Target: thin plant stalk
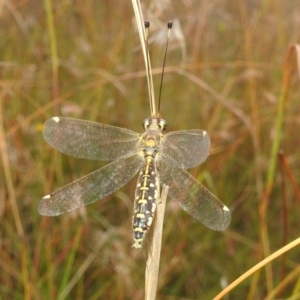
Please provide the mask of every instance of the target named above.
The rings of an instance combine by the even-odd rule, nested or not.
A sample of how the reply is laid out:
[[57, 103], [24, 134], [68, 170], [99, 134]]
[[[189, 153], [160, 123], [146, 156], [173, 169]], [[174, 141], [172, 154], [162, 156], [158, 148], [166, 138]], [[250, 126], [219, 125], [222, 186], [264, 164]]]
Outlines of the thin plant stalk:
[[[75, 237], [75, 239], [73, 242], [72, 248], [68, 255], [68, 259], [64, 274], [62, 280], [61, 279], [60, 291], [63, 291], [64, 289], [67, 285], [70, 280], [71, 273], [73, 264], [75, 259], [76, 254], [78, 250], [79, 244], [80, 239], [82, 235], [82, 227], [79, 227], [77, 230]], [[59, 300], [61, 299], [59, 296]]]
[[[292, 62], [293, 54], [296, 50], [297, 58], [298, 72], [300, 72], [300, 45], [294, 45], [288, 49], [283, 70], [283, 76], [282, 80], [281, 93], [278, 104], [277, 114], [275, 122], [275, 134], [274, 138], [272, 142], [271, 151], [267, 176], [267, 180], [261, 203], [260, 204], [259, 210], [261, 226], [261, 235], [262, 241], [264, 258], [270, 254], [270, 250], [268, 234], [267, 221], [267, 214], [269, 199], [275, 178], [277, 161], [278, 161], [278, 156], [282, 134], [283, 121], [284, 111], [285, 104], [288, 98], [289, 85], [291, 80]], [[267, 278], [272, 278], [271, 273], [271, 265], [268, 265], [266, 270], [267, 274]], [[269, 293], [270, 291], [270, 285], [269, 287]]]
[[3, 118], [3, 114], [2, 105], [3, 101], [0, 97], [0, 150], [3, 167], [3, 171], [5, 180], [7, 186], [10, 203], [12, 210], [15, 224], [17, 232], [19, 237], [23, 238], [24, 236], [24, 231], [17, 203], [13, 183], [10, 165], [8, 156], [6, 140], [4, 128]]
[[149, 52], [146, 47], [146, 35], [144, 21], [142, 14], [140, 1], [138, 0], [132, 0], [132, 3], [135, 17], [139, 36], [140, 38], [141, 46], [144, 58], [148, 86], [149, 96], [151, 115], [152, 117], [156, 116], [156, 110], [154, 92], [152, 74]]
[[53, 87], [53, 99], [57, 98], [59, 94], [58, 75], [58, 59], [57, 44], [55, 27], [53, 13], [51, 0], [44, 0], [44, 5], [46, 13], [48, 31], [49, 35], [50, 48], [51, 58], [52, 80]]
[[[275, 176], [276, 166], [278, 159], [279, 148], [282, 135], [283, 118], [284, 110], [284, 105], [288, 97], [288, 89], [292, 72], [291, 63], [294, 52], [296, 50], [297, 58], [297, 65], [299, 74], [300, 76], [300, 45], [294, 45], [289, 48], [285, 62], [282, 83], [281, 95], [279, 100], [277, 113], [275, 127], [275, 136], [272, 143], [271, 154], [267, 176], [267, 182], [263, 196], [263, 200], [260, 205], [260, 212], [261, 230], [264, 254], [268, 253], [269, 246], [268, 241], [268, 234], [266, 217], [267, 215], [267, 209], [270, 195], [273, 185]], [[214, 298], [214, 300], [219, 300], [240, 283], [262, 267], [269, 265], [268, 269], [270, 272], [270, 262], [276, 258], [299, 244], [300, 244], [300, 237], [271, 255], [269, 255], [262, 261], [249, 270], [232, 283], [230, 285]]]
[[161, 194], [160, 201], [157, 206], [156, 216], [154, 220], [152, 230], [153, 230], [149, 246], [149, 251], [146, 265], [145, 284], [145, 300], [155, 300], [156, 296], [158, 279], [159, 267], [160, 260], [161, 244], [163, 228], [164, 215], [167, 196], [169, 187], [168, 186], [164, 186]]
[[295, 247], [300, 244], [300, 238], [298, 238], [284, 247], [283, 247], [260, 262], [246, 272], [233, 282], [214, 298], [213, 300], [217, 300], [221, 299], [233, 289], [233, 288], [237, 286], [248, 277], [268, 264], [272, 261]]
[[14, 186], [12, 177], [10, 164], [7, 149], [6, 139], [5, 135], [3, 117], [2, 102], [3, 104], [2, 98], [0, 98], [0, 150], [3, 167], [3, 171], [5, 180], [7, 187], [11, 207], [16, 228], [19, 237], [21, 241], [20, 245], [21, 261], [22, 269], [21, 267], [22, 272], [22, 276], [24, 289], [24, 299], [26, 300], [31, 298], [31, 293], [29, 276], [28, 265], [27, 249], [24, 238], [24, 229], [22, 223], [16, 198]]

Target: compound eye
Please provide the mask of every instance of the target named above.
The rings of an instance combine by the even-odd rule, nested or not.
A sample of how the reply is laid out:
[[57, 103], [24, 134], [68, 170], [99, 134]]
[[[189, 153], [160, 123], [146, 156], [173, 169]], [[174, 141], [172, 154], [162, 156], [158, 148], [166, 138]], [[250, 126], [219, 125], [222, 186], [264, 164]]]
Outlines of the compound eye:
[[166, 130], [167, 126], [167, 122], [163, 119], [160, 119], [159, 124], [160, 129], [162, 132]]
[[151, 120], [148, 118], [143, 121], [142, 125], [144, 129], [145, 130], [149, 128], [151, 124]]

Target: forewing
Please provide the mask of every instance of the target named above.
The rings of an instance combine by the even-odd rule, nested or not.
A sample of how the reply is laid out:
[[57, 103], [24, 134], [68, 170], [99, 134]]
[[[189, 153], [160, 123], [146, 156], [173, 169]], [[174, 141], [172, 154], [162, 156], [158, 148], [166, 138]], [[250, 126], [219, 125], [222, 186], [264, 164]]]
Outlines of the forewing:
[[180, 168], [173, 168], [161, 163], [159, 167], [161, 184], [165, 184], [169, 186], [169, 190], [168, 195], [193, 217], [201, 222], [209, 228], [215, 230], [225, 230], [229, 225], [231, 219], [231, 215], [229, 209], [207, 189], [186, 171]]
[[43, 197], [40, 202], [38, 207], [38, 211], [41, 215], [52, 216], [59, 215], [89, 204], [101, 199], [106, 196], [114, 192], [131, 180], [141, 167], [144, 160], [142, 156], [138, 153], [128, 158], [115, 161], [63, 187], [55, 192]]
[[[161, 153], [166, 154], [165, 161], [163, 162], [172, 167], [180, 166], [182, 168], [186, 169], [194, 167], [204, 162], [209, 154], [210, 142], [209, 136], [206, 131], [200, 130], [187, 130], [185, 131], [177, 131], [168, 133], [164, 135], [161, 144], [160, 148]], [[168, 157], [172, 157], [171, 161]]]
[[139, 149], [139, 135], [131, 130], [121, 128], [88, 121], [70, 118], [58, 117], [54, 117], [45, 121], [43, 133], [45, 140], [54, 148], [65, 154], [67, 154], [77, 158], [83, 158], [93, 160], [99, 160], [103, 161], [114, 160], [136, 153]]

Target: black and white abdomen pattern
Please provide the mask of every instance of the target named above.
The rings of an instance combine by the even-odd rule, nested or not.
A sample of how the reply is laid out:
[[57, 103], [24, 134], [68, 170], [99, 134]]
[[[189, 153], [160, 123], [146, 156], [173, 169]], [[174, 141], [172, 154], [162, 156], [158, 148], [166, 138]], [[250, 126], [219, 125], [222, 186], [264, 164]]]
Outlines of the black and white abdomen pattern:
[[154, 155], [150, 155], [145, 157], [145, 163], [140, 173], [135, 194], [134, 208], [133, 219], [133, 235], [134, 243], [132, 247], [137, 248], [141, 248], [142, 242], [152, 223], [154, 216], [158, 199], [160, 194], [159, 189], [160, 189], [159, 184], [158, 176], [156, 168], [154, 161], [155, 157]]

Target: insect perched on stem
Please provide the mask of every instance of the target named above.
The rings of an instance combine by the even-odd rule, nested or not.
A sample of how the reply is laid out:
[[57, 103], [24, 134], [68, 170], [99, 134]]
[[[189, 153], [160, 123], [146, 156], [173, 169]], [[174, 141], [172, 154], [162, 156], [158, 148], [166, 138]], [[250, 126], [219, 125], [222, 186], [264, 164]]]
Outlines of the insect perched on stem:
[[[160, 117], [160, 95], [157, 112], [155, 105], [148, 47], [148, 33], [149, 23], [145, 21], [145, 40], [147, 60], [146, 66], [150, 98], [151, 117], [144, 120], [143, 127], [145, 132], [141, 134], [126, 129], [83, 120], [61, 117], [53, 117], [45, 122], [43, 133], [45, 140], [53, 147], [63, 153], [79, 158], [103, 161], [114, 161], [107, 165], [77, 180], [42, 198], [38, 207], [39, 214], [50, 216], [56, 216], [89, 204], [115, 192], [128, 182], [140, 171], [135, 194], [133, 220], [133, 247], [141, 249], [144, 238], [152, 223], [160, 196], [160, 187], [163, 183], [169, 187], [168, 195], [192, 216], [208, 227], [215, 230], [223, 230], [227, 228], [230, 222], [231, 216], [229, 209], [208, 190], [185, 170], [196, 166], [205, 161], [209, 153], [210, 140], [206, 131], [196, 129], [171, 132], [164, 134], [168, 123]], [[168, 44], [172, 23], [168, 22], [168, 36], [163, 67], [164, 69]]]

